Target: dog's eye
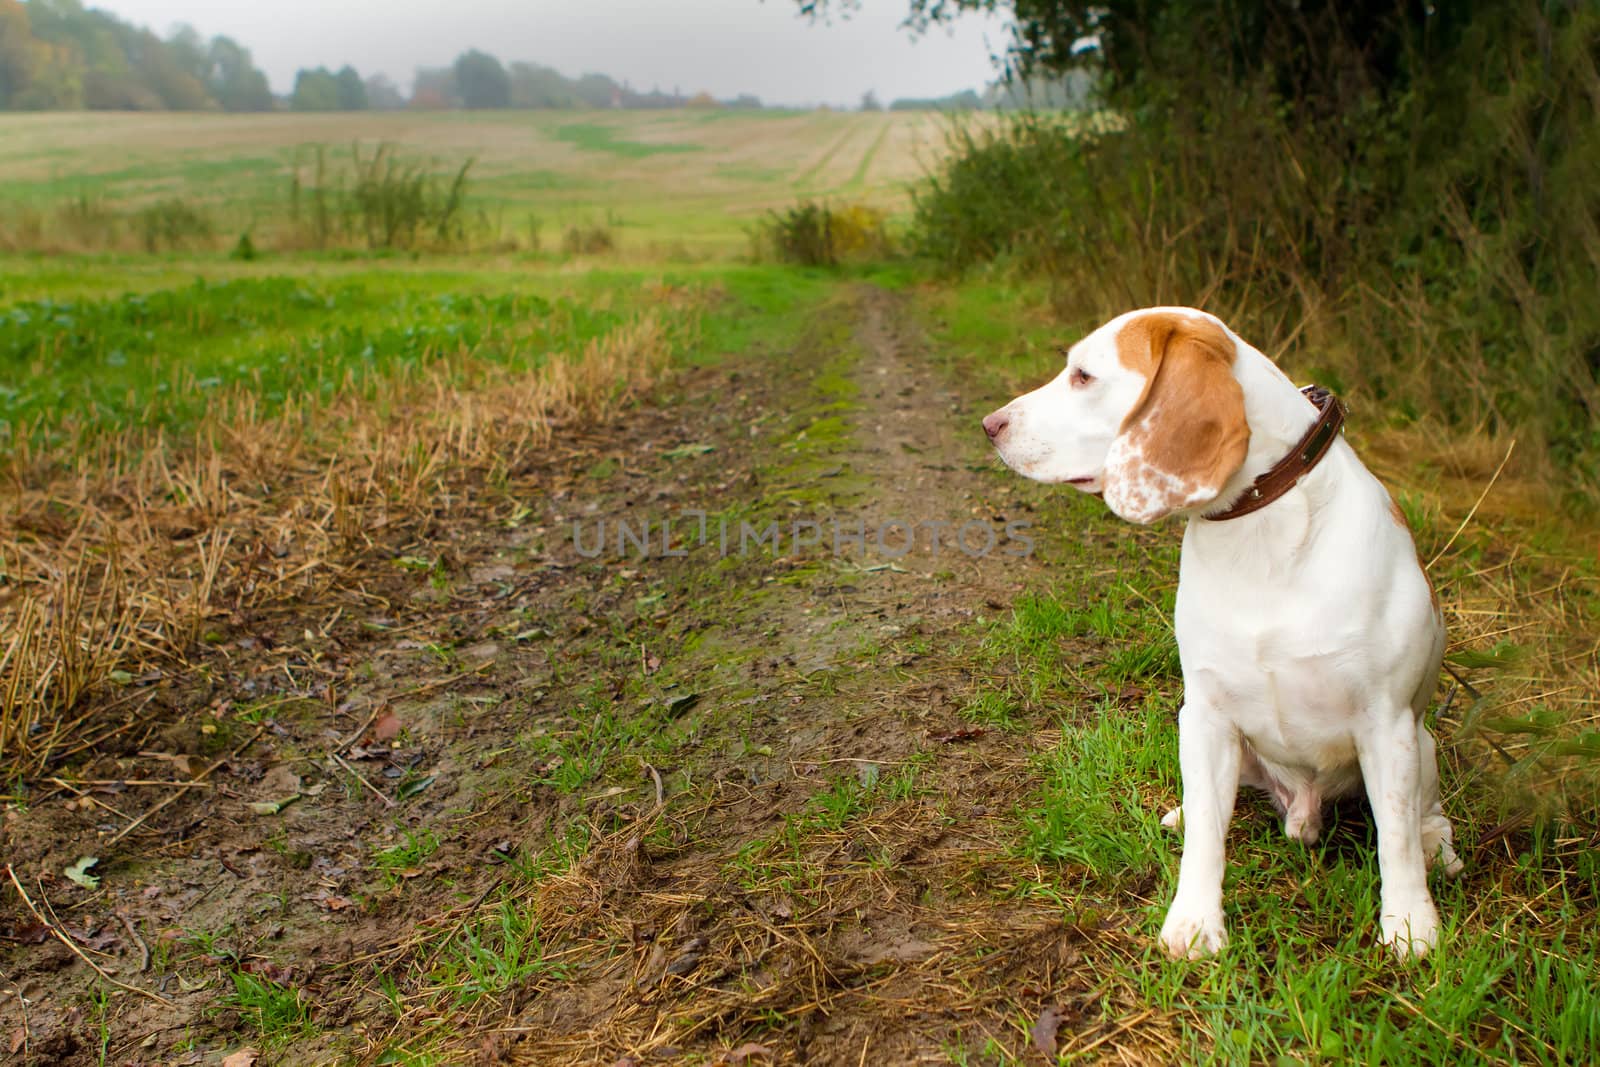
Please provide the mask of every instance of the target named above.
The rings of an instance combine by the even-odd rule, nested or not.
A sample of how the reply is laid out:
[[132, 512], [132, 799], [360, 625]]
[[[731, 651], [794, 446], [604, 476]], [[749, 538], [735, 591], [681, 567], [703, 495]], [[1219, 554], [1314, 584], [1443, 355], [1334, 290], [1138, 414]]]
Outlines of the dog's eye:
[[1080, 387], [1086, 385], [1095, 379], [1080, 367], [1073, 367], [1069, 376], [1069, 383], [1074, 387]]

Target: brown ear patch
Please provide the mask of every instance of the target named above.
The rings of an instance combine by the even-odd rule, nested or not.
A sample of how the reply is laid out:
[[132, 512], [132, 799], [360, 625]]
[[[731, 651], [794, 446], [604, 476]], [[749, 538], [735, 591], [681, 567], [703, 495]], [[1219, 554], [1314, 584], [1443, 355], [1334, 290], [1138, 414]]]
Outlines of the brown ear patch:
[[1172, 312], [1151, 312], [1129, 318], [1116, 337], [1119, 361], [1145, 378], [1145, 391], [1126, 417], [1107, 462], [1106, 501], [1121, 516], [1135, 522], [1150, 522], [1174, 511], [1211, 502], [1244, 460], [1249, 439], [1241, 388], [1232, 373], [1236, 347], [1226, 332], [1212, 319]]

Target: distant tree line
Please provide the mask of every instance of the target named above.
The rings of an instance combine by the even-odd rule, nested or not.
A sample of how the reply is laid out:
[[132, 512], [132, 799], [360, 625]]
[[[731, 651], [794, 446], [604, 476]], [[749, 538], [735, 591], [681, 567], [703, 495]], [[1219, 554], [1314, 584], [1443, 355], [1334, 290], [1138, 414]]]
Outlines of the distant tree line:
[[205, 41], [193, 29], [182, 27], [166, 40], [100, 11], [85, 8], [79, 0], [0, 0], [0, 109], [213, 110], [250, 111], [270, 109], [276, 105], [265, 75], [254, 66], [249, 51], [225, 36]]
[[585, 108], [762, 107], [760, 99], [747, 94], [719, 102], [706, 94], [638, 90], [605, 75], [590, 73], [571, 79], [551, 68], [521, 61], [507, 65], [485, 52], [471, 49], [447, 67], [418, 69], [409, 97], [384, 74], [363, 78], [353, 67], [301, 69], [287, 98], [276, 98], [248, 50], [225, 36], [205, 41], [193, 28], [181, 26], [166, 39], [75, 0], [0, 0], [0, 110], [109, 110], [340, 111], [400, 109]]
[[572, 79], [549, 67], [527, 62], [502, 63], [493, 56], [474, 49], [459, 56], [451, 66], [418, 69], [408, 106], [415, 109], [481, 109], [504, 108], [533, 109], [604, 108], [644, 109], [707, 106], [756, 109], [763, 106], [759, 98], [745, 93], [721, 102], [704, 93], [686, 95], [676, 89], [641, 91], [602, 74], [586, 73]]
[[[0, 110], [192, 110], [263, 111], [281, 109], [311, 112], [411, 109], [723, 108], [760, 109], [762, 100], [748, 93], [719, 101], [706, 93], [638, 89], [598, 72], [568, 77], [549, 67], [527, 62], [506, 63], [476, 48], [462, 54], [449, 66], [417, 69], [409, 97], [383, 73], [363, 78], [354, 67], [301, 69], [288, 96], [276, 98], [248, 50], [224, 35], [205, 40], [192, 27], [180, 26], [167, 39], [76, 0], [0, 0]], [[893, 100], [890, 110], [957, 110], [1016, 105], [1015, 95], [994, 86], [982, 96], [971, 89], [942, 98]], [[1034, 106], [1057, 106], [1078, 94], [1057, 92]], [[870, 92], [862, 100], [863, 111], [883, 107]]]

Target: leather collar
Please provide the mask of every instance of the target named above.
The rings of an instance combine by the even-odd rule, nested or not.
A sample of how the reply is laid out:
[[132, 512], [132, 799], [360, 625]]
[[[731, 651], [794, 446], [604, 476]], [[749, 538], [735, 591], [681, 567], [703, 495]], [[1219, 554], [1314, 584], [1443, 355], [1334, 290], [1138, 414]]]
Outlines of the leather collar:
[[1319, 410], [1319, 417], [1289, 453], [1270, 469], [1255, 479], [1250, 488], [1229, 507], [1219, 512], [1204, 515], [1210, 521], [1222, 521], [1237, 518], [1261, 509], [1285, 494], [1324, 457], [1343, 428], [1345, 417], [1344, 405], [1330, 392], [1318, 385], [1305, 386], [1301, 391]]

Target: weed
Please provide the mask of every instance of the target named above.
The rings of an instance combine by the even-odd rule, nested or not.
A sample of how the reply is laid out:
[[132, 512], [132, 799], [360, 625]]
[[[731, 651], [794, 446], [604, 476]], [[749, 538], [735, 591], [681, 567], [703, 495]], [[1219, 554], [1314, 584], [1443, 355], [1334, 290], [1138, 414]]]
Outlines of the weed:
[[445, 177], [436, 174], [431, 163], [401, 159], [394, 144], [380, 143], [366, 156], [357, 142], [351, 146], [349, 172], [332, 165], [322, 144], [311, 148], [309, 161], [297, 159], [289, 185], [289, 218], [313, 248], [328, 248], [347, 240], [362, 240], [369, 249], [410, 249], [425, 238], [441, 247], [462, 240], [469, 177], [474, 161], [469, 157]]
[[397, 884], [406, 872], [414, 870], [438, 849], [439, 841], [431, 830], [424, 829], [419, 832], [407, 829], [403, 831], [404, 841], [377, 852], [374, 857], [374, 864], [384, 875], [385, 881], [391, 885]]
[[234, 990], [223, 1002], [237, 1009], [263, 1040], [273, 1044], [278, 1044], [309, 1035], [315, 1028], [309, 1006], [300, 991], [283, 986], [258, 975], [235, 969], [230, 976]]
[[209, 243], [214, 233], [213, 223], [201, 210], [186, 200], [174, 198], [160, 201], [140, 210], [134, 220], [145, 250], [149, 252], [202, 246]]
[[564, 968], [546, 958], [536, 917], [511, 899], [500, 903], [489, 916], [472, 923], [449, 943], [429, 978], [436, 987], [452, 991], [457, 1003], [466, 1004], [486, 995], [498, 994], [516, 986], [532, 976], [547, 975], [558, 978], [565, 976]]

